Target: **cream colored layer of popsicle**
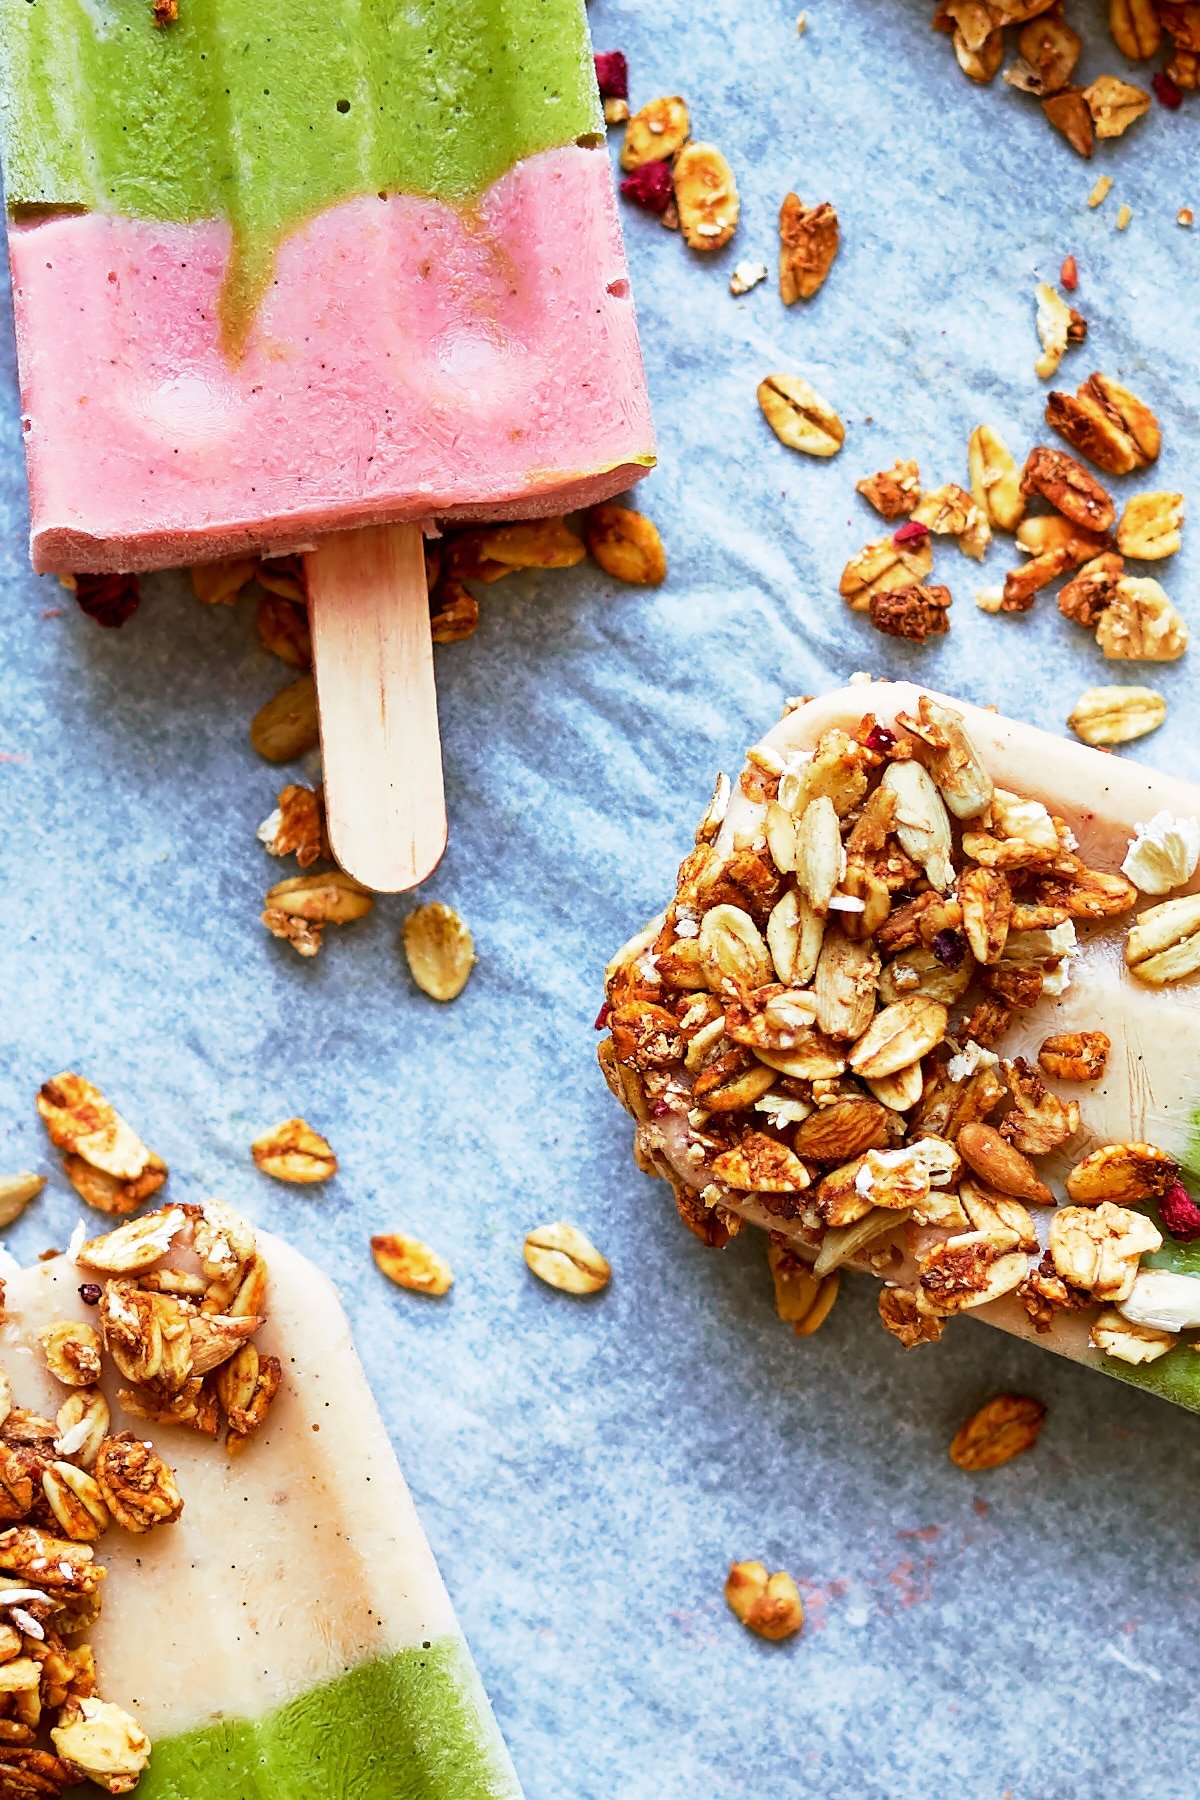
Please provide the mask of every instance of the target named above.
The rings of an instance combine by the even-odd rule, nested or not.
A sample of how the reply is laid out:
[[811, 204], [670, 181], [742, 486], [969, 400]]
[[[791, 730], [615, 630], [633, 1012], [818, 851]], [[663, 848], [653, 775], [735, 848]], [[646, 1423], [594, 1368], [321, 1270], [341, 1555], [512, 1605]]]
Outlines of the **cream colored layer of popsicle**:
[[[1067, 1154], [1043, 1159], [1040, 1170], [1052, 1183], [1097, 1143], [1145, 1139], [1183, 1159], [1189, 1152], [1200, 1097], [1200, 976], [1166, 989], [1145, 987], [1125, 972], [1123, 945], [1129, 920], [1079, 926], [1079, 955], [1071, 960], [1071, 984], [1060, 997], [1046, 996], [1016, 1019], [999, 1048], [1003, 1056], [1036, 1058], [1037, 1049], [1050, 1033], [1100, 1028], [1113, 1040], [1105, 1078], [1095, 1083], [1046, 1083], [1081, 1106], [1081, 1131]], [[1119, 869], [1137, 824], [1163, 809], [1181, 817], [1200, 815], [1200, 792], [1182, 781], [942, 696], [961, 716], [995, 783], [1043, 802], [1075, 831], [1083, 861], [1107, 870]], [[915, 713], [921, 690], [909, 683], [872, 682], [850, 686], [806, 703], [786, 715], [760, 742], [783, 758], [810, 749], [831, 726], [854, 730], [868, 712], [890, 727], [900, 712]], [[969, 1314], [1059, 1352], [1130, 1378], [1127, 1371], [1106, 1361], [1088, 1344], [1089, 1314], [1057, 1313], [1050, 1331], [1038, 1334], [1016, 1297], [1009, 1295]], [[716, 844], [718, 852], [748, 845], [762, 836], [766, 808], [743, 794], [736, 784]], [[695, 1187], [710, 1179], [683, 1155], [685, 1132], [679, 1118], [657, 1121], [651, 1129], [679, 1175]], [[753, 1222], [795, 1238], [800, 1249], [811, 1256], [795, 1226], [769, 1215], [752, 1200], [730, 1195], [727, 1203]], [[1171, 895], [1200, 891], [1200, 872]], [[1043, 1234], [1049, 1213], [1033, 1208]]]
[[[252, 1718], [373, 1657], [459, 1635], [455, 1616], [358, 1360], [345, 1316], [327, 1279], [287, 1244], [260, 1233], [259, 1244], [271, 1270], [269, 1318], [256, 1341], [283, 1361], [284, 1383], [259, 1436], [235, 1459], [215, 1443], [178, 1428], [150, 1427], [116, 1409], [116, 1381], [106, 1377], [114, 1428], [148, 1436], [175, 1469], [186, 1507], [179, 1522], [136, 1538], [112, 1528], [97, 1546], [97, 1558], [108, 1570], [102, 1616], [92, 1634], [104, 1695], [130, 1711], [155, 1741], [206, 1724], [217, 1717]], [[77, 1291], [90, 1272], [62, 1256], [7, 1278], [8, 1321], [0, 1335], [0, 1363], [8, 1369], [19, 1401], [53, 1416], [64, 1397], [35, 1348], [38, 1328], [58, 1318], [96, 1319]]]

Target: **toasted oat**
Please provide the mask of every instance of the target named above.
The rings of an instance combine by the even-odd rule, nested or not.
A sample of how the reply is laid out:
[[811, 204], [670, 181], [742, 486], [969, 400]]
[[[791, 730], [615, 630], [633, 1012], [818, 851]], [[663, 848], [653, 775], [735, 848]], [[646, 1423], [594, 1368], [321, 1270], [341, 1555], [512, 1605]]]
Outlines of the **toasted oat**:
[[464, 641], [478, 629], [480, 613], [478, 601], [460, 581], [448, 576], [438, 582], [431, 594], [430, 609], [430, 627], [432, 641], [436, 644], [446, 644]]
[[251, 723], [250, 736], [253, 747], [269, 762], [285, 762], [294, 760], [316, 746], [320, 742], [315, 683], [311, 674], [306, 674], [283, 689], [259, 709]]
[[1141, 1324], [1127, 1318], [1116, 1308], [1106, 1308], [1093, 1320], [1089, 1336], [1091, 1344], [1106, 1356], [1133, 1366], [1149, 1364], [1167, 1353], [1180, 1341], [1176, 1333]]
[[258, 557], [252, 556], [234, 557], [193, 567], [190, 571], [191, 581], [196, 598], [204, 604], [231, 604], [236, 601], [245, 587], [255, 576], [258, 566]]
[[910, 515], [921, 498], [919, 470], [916, 461], [898, 459], [889, 470], [879, 472], [856, 483], [856, 490], [889, 522]]
[[648, 163], [670, 159], [683, 148], [691, 132], [687, 106], [679, 95], [653, 99], [632, 115], [626, 126], [620, 159], [622, 170], [631, 171]]
[[932, 552], [929, 540], [910, 546], [897, 546], [891, 537], [873, 541], [847, 563], [839, 583], [839, 592], [853, 611], [869, 612], [872, 601], [887, 593], [920, 586], [932, 570]]
[[804, 1612], [798, 1591], [790, 1574], [781, 1571], [771, 1575], [760, 1561], [732, 1563], [723, 1589], [727, 1603], [737, 1618], [748, 1630], [771, 1641], [782, 1641], [801, 1631], [804, 1621]]
[[1129, 931], [1125, 951], [1125, 961], [1133, 975], [1148, 985], [1163, 986], [1185, 978], [1200, 968], [1200, 896], [1191, 895], [1166, 901], [1141, 913]]
[[1117, 581], [1114, 596], [1096, 623], [1096, 639], [1107, 659], [1164, 662], [1176, 661], [1185, 653], [1189, 639], [1187, 626], [1159, 583], [1152, 579], [1123, 576]]
[[782, 203], [779, 216], [779, 230], [781, 247], [779, 281], [781, 298], [789, 307], [799, 299], [809, 299], [818, 292], [828, 275], [840, 246], [839, 222], [833, 206], [826, 201], [807, 208], [795, 193], [789, 192]]
[[1109, 747], [1135, 741], [1159, 728], [1166, 718], [1167, 706], [1165, 698], [1153, 689], [1136, 686], [1110, 686], [1087, 689], [1077, 700], [1068, 719], [1069, 726], [1085, 743], [1100, 747]]
[[67, 1387], [88, 1388], [98, 1383], [101, 1373], [101, 1345], [99, 1333], [88, 1323], [72, 1320], [63, 1320], [42, 1329], [39, 1335], [48, 1370], [53, 1377]]
[[1088, 197], [1088, 207], [1094, 209], [1101, 205], [1113, 188], [1113, 179], [1107, 175], [1101, 175], [1097, 180]]
[[330, 1179], [338, 1170], [337, 1159], [328, 1141], [303, 1119], [294, 1117], [279, 1123], [255, 1139], [250, 1146], [254, 1160], [262, 1171], [280, 1181], [296, 1184], [312, 1184]]
[[592, 1295], [604, 1289], [611, 1279], [611, 1268], [607, 1260], [580, 1229], [565, 1222], [558, 1221], [535, 1228], [526, 1235], [523, 1248], [524, 1258], [532, 1273], [549, 1286], [574, 1295]]
[[[93, 1696], [68, 1699], [50, 1736], [55, 1748], [75, 1780], [91, 1780], [112, 1795], [131, 1791], [150, 1759], [151, 1741], [132, 1717], [117, 1706]], [[178, 0], [155, 0], [155, 5], [166, 4], [176, 8]], [[31, 1788], [21, 1791], [33, 1794], [44, 1790]]]
[[436, 1297], [445, 1296], [454, 1281], [450, 1265], [443, 1257], [419, 1240], [400, 1234], [379, 1234], [371, 1238], [372, 1255], [380, 1271], [396, 1284], [404, 1288]]
[[1109, 0], [1109, 25], [1114, 42], [1123, 55], [1133, 61], [1146, 61], [1157, 52], [1162, 39], [1162, 27], [1154, 0]]
[[179, 1519], [184, 1503], [170, 1468], [152, 1446], [125, 1433], [105, 1439], [100, 1447], [93, 1472], [102, 1497], [115, 1523], [123, 1529], [138, 1534]]
[[835, 411], [803, 377], [786, 373], [775, 373], [764, 378], [756, 389], [759, 405], [776, 436], [788, 447], [808, 455], [824, 458], [835, 456], [844, 444], [845, 427]]
[[676, 155], [673, 168], [674, 195], [683, 237], [689, 248], [706, 253], [723, 248], [733, 237], [739, 217], [739, 197], [732, 167], [715, 145], [690, 141]]
[[112, 1522], [98, 1485], [92, 1475], [68, 1461], [53, 1462], [42, 1471], [42, 1488], [45, 1499], [66, 1537], [75, 1542], [95, 1542]]
[[10, 1176], [0, 1176], [0, 1229], [15, 1222], [25, 1209], [42, 1191], [46, 1184], [46, 1176], [26, 1171]]
[[410, 973], [419, 988], [436, 1001], [449, 1002], [462, 993], [476, 961], [472, 936], [467, 926], [455, 910], [442, 902], [428, 902], [414, 909], [405, 920], [402, 932], [403, 946]]
[[1024, 1396], [1001, 1394], [986, 1403], [959, 1428], [951, 1442], [948, 1453], [951, 1461], [966, 1472], [975, 1473], [1001, 1466], [1033, 1447], [1045, 1423], [1046, 1409], [1041, 1402]]
[[260, 597], [256, 619], [258, 633], [263, 649], [277, 657], [291, 667], [304, 671], [311, 669], [313, 660], [311, 637], [305, 607], [276, 594], [266, 593]]
[[1131, 206], [1127, 203], [1122, 203], [1118, 209], [1115, 222], [1116, 230], [1121, 231], [1127, 230], [1133, 215]]
[[1096, 135], [1103, 139], [1118, 137], [1149, 110], [1152, 97], [1145, 90], [1111, 75], [1102, 75], [1094, 80], [1082, 93], [1094, 121]]
[[1039, 378], [1047, 379], [1057, 371], [1068, 345], [1071, 319], [1071, 310], [1054, 289], [1045, 283], [1040, 283], [1036, 290], [1037, 311], [1036, 316], [1037, 333], [1042, 347], [1042, 353], [1035, 366]]
[[1068, 1285], [1094, 1295], [1100, 1301], [1119, 1301], [1130, 1295], [1142, 1254], [1161, 1248], [1162, 1236], [1145, 1216], [1104, 1200], [1097, 1207], [1070, 1205], [1059, 1208], [1050, 1219], [1049, 1252], [1056, 1271]]
[[1159, 560], [1175, 554], [1181, 546], [1185, 509], [1184, 497], [1181, 493], [1153, 492], [1132, 496], [1127, 502], [1117, 527], [1117, 548], [1123, 555], [1139, 560]]
[[1063, 91], [1069, 82], [1082, 49], [1082, 40], [1056, 10], [1051, 10], [1025, 23], [1017, 38], [1019, 61], [1005, 72], [1004, 81], [1040, 98]]
[[667, 561], [659, 532], [651, 520], [639, 512], [610, 503], [602, 503], [589, 509], [584, 523], [587, 548], [593, 559], [610, 576], [633, 585], [658, 585], [666, 579]]
[[990, 542], [991, 532], [986, 511], [975, 503], [974, 497], [955, 483], [948, 483], [925, 492], [912, 514], [913, 524], [922, 524], [935, 535], [954, 536], [961, 550], [978, 560], [983, 557]]
[[993, 528], [1014, 531], [1024, 515], [1025, 504], [1016, 463], [1000, 435], [987, 425], [979, 425], [972, 433], [969, 441], [968, 458], [971, 490], [976, 503]]

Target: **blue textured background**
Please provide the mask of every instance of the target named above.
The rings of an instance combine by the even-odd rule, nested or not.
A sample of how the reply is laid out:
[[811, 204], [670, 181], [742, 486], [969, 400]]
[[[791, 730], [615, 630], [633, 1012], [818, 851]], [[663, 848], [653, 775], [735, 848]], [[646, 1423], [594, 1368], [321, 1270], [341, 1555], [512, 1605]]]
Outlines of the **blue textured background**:
[[[452, 845], [428, 891], [457, 905], [475, 932], [481, 963], [462, 1000], [442, 1010], [412, 990], [396, 941], [406, 902], [388, 901], [304, 964], [257, 925], [263, 890], [282, 870], [253, 838], [280, 782], [249, 750], [246, 723], [286, 673], [257, 649], [251, 608], [202, 610], [176, 576], [148, 580], [143, 610], [121, 633], [101, 633], [28, 570], [17, 404], [7, 332], [0, 430], [0, 752], [0, 1101], [5, 1167], [51, 1166], [32, 1102], [38, 1082], [65, 1065], [91, 1074], [169, 1162], [176, 1198], [222, 1194], [329, 1267], [347, 1297], [368, 1369], [532, 1800], [710, 1800], [763, 1795], [1194, 1796], [1197, 1421], [968, 1323], [909, 1358], [875, 1324], [873, 1291], [852, 1285], [819, 1337], [800, 1344], [774, 1319], [761, 1239], [709, 1254], [679, 1227], [667, 1192], [632, 1167], [629, 1130], [595, 1071], [592, 1023], [607, 954], [662, 903], [718, 766], [733, 767], [788, 693], [820, 690], [857, 668], [911, 675], [1060, 729], [1079, 690], [1109, 678], [1152, 681], [1171, 697], [1169, 724], [1132, 755], [1196, 774], [1200, 766], [1190, 661], [1161, 671], [1111, 665], [1045, 598], [1027, 619], [988, 619], [973, 608], [978, 569], [945, 546], [937, 570], [956, 595], [952, 637], [923, 651], [878, 638], [835, 594], [843, 560], [878, 529], [852, 483], [900, 454], [916, 454], [927, 482], [964, 478], [966, 436], [986, 418], [1021, 452], [1041, 435], [1032, 294], [1073, 250], [1092, 338], [1062, 371], [1071, 387], [1094, 367], [1122, 375], [1160, 412], [1166, 449], [1147, 486], [1181, 487], [1199, 505], [1200, 368], [1195, 299], [1200, 238], [1173, 223], [1180, 204], [1200, 205], [1197, 116], [1160, 110], [1082, 164], [1021, 94], [967, 84], [922, 0], [814, 0], [803, 40], [790, 1], [594, 0], [596, 43], [628, 50], [635, 102], [677, 90], [738, 171], [743, 223], [729, 252], [703, 263], [649, 217], [625, 213], [663, 459], [638, 501], [662, 524], [672, 573], [661, 592], [621, 590], [589, 566], [487, 589], [478, 637], [438, 653]], [[725, 284], [739, 256], [774, 261], [776, 208], [787, 186], [838, 206], [845, 247], [821, 296], [787, 312], [772, 283], [735, 302]], [[974, 1481], [948, 1465], [944, 1446], [963, 1415], [999, 1385], [1044, 1397], [1050, 1420], [1035, 1454]], [[777, 1649], [742, 1633], [720, 1598], [728, 1560], [752, 1555], [793, 1571], [811, 1596], [807, 1634]], [[794, 457], [764, 427], [753, 388], [773, 368], [806, 372], [847, 421], [847, 449], [829, 465]], [[534, 1283], [519, 1257], [526, 1228], [560, 1215], [586, 1228], [615, 1264], [611, 1291], [577, 1304]], [[253, 1170], [249, 1138], [294, 1111], [331, 1136], [343, 1173], [323, 1190], [282, 1189]], [[451, 1256], [458, 1285], [440, 1306], [394, 1291], [372, 1270], [366, 1236], [392, 1226], [419, 1233]], [[21, 1255], [66, 1239], [79, 1208], [59, 1176], [10, 1237]], [[1199, 628], [1200, 519], [1179, 558], [1156, 572]], [[1084, 77], [1123, 65], [1097, 29]], [[1084, 202], [1101, 169], [1117, 187], [1098, 213]]]

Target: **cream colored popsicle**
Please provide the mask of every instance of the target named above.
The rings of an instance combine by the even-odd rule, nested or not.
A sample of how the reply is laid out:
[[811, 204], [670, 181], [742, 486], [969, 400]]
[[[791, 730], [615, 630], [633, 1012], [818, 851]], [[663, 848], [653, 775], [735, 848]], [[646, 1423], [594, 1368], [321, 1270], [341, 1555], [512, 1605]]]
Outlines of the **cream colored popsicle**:
[[[745, 777], [702, 827], [672, 908], [618, 957], [608, 972], [612, 1035], [600, 1052], [611, 1086], [638, 1117], [638, 1160], [673, 1183], [685, 1218], [709, 1242], [744, 1218], [781, 1234], [821, 1272], [849, 1260], [889, 1283], [892, 1328], [908, 1342], [934, 1335], [949, 1312], [963, 1310], [1200, 1411], [1200, 1363], [1186, 1334], [1200, 1327], [1200, 1247], [1167, 1229], [1182, 1192], [1164, 1193], [1194, 1162], [1200, 1094], [1200, 991], [1195, 974], [1157, 986], [1130, 974], [1124, 951], [1131, 920], [1200, 889], [1194, 865], [1166, 892], [1140, 893], [1119, 874], [1138, 826], [1163, 812], [1185, 821], [1200, 818], [1200, 792], [1179, 781], [954, 701], [934, 701], [959, 715], [990, 785], [1042, 804], [1078, 842], [1059, 832], [1041, 870], [1016, 857], [1006, 877], [1024, 907], [1049, 897], [1062, 903], [1038, 931], [1025, 912], [1001, 930], [997, 968], [1037, 967], [1043, 980], [1035, 1003], [1012, 1007], [989, 1049], [972, 1048], [961, 1030], [989, 967], [976, 962], [970, 988], [920, 944], [915, 986], [896, 987], [904, 953], [844, 937], [842, 925], [877, 904], [846, 826], [843, 846], [833, 808], [860, 817], [861, 793], [847, 803], [828, 752], [831, 732], [862, 739], [867, 714], [884, 726], [884, 760], [868, 755], [867, 792], [887, 766], [886, 737], [909, 738], [900, 719], [917, 717], [921, 692], [908, 684], [856, 684], [791, 710], [751, 752]], [[935, 1085], [963, 1094], [975, 1062], [998, 1088], [990, 1107], [965, 1113], [986, 1152], [1016, 1114], [1007, 1066], [1023, 1057], [1032, 1074], [1017, 1084], [1046, 1091], [1059, 1142], [1022, 1160], [1060, 1206], [1024, 1202], [1035, 1239], [1024, 1249], [977, 1206], [966, 1219], [952, 1196], [988, 1185], [954, 1145], [915, 1213], [868, 1212], [873, 1181], [890, 1182], [915, 1138], [959, 1135], [935, 1106]], [[989, 886], [962, 842], [1004, 865], [1004, 830], [986, 806], [975, 807], [948, 759], [917, 738], [913, 746], [938, 780], [954, 821], [954, 856], [940, 883], [952, 906], [969, 884]], [[855, 1074], [862, 1035], [891, 1001], [940, 993], [950, 1016], [914, 1062], [872, 1082]], [[774, 984], [798, 1002], [798, 1061], [776, 1047], [776, 1075], [748, 1046], [756, 1004], [732, 1014], [740, 1046], [705, 1015]], [[947, 1239], [965, 1243], [963, 1270], [983, 1232], [992, 1285], [941, 1310], [920, 1268]], [[1101, 1190], [1139, 1221], [1121, 1242], [1121, 1277], [1086, 1286], [1064, 1238], [1078, 1227], [1111, 1245]], [[858, 1106], [858, 1121], [884, 1158], [866, 1174], [852, 1165], [867, 1147], [845, 1138], [845, 1155], [813, 1156], [823, 1109], [855, 1095], [876, 1105], [878, 1137], [870, 1137], [871, 1113]], [[1039, 1069], [1038, 1052], [1051, 1035], [1103, 1032], [1112, 1044], [1100, 1079], [1066, 1081]], [[750, 926], [741, 947], [751, 974], [730, 985], [704, 971], [716, 906], [734, 906]], [[1093, 1179], [1082, 1218], [1065, 1180], [1087, 1155], [1105, 1146], [1147, 1142], [1163, 1154]], [[918, 879], [896, 889], [901, 897], [931, 885], [919, 867], [922, 825], [912, 815], [920, 779], [900, 796], [909, 831], [885, 841]], [[655, 1042], [637, 1008], [656, 1004], [683, 1021], [676, 1059], [668, 1020]], [[865, 1009], [837, 1020], [836, 980], [865, 983]], [[833, 837], [822, 839], [817, 813], [801, 822], [821, 793], [832, 796]], [[828, 912], [779, 898], [806, 889], [806, 870]], [[730, 1156], [748, 1130], [757, 1133], [758, 1165]], [[830, 1174], [850, 1164], [850, 1200], [831, 1198]], [[964, 926], [952, 924], [943, 948], [953, 957], [964, 946]], [[799, 820], [782, 818], [779, 800], [800, 793]], [[1100, 872], [1089, 902], [1074, 865]], [[809, 968], [781, 967], [781, 957], [805, 962], [804, 929], [813, 934]], [[727, 1091], [711, 1093], [722, 1055], [728, 1059]], [[803, 916], [788, 938], [781, 924], [790, 903]], [[1063, 1106], [1080, 1108], [1076, 1129], [1062, 1131]], [[823, 843], [834, 858], [831, 876], [819, 870]], [[1035, 1141], [1036, 1125], [1014, 1131], [1018, 1143]], [[1056, 1281], [1059, 1265], [1075, 1270], [1075, 1282]], [[786, 1079], [786, 1068], [823, 1072]]]
[[[91, 1632], [103, 1698], [126, 1709], [153, 1741], [150, 1764], [137, 1789], [144, 1800], [247, 1800], [294, 1795], [319, 1800], [513, 1800], [521, 1792], [353, 1348], [348, 1324], [328, 1280], [287, 1244], [260, 1235], [259, 1248], [270, 1268], [269, 1317], [256, 1343], [282, 1360], [283, 1384], [260, 1433], [234, 1458], [207, 1437], [122, 1416], [107, 1376], [114, 1430], [148, 1433], [174, 1470], [185, 1507], [178, 1521], [137, 1537], [111, 1528], [94, 1548], [106, 1569], [102, 1615]], [[37, 1345], [41, 1328], [60, 1319], [98, 1320], [78, 1290], [94, 1271], [61, 1256], [10, 1277], [0, 1354], [20, 1401], [54, 1416], [66, 1392], [50, 1378]]]

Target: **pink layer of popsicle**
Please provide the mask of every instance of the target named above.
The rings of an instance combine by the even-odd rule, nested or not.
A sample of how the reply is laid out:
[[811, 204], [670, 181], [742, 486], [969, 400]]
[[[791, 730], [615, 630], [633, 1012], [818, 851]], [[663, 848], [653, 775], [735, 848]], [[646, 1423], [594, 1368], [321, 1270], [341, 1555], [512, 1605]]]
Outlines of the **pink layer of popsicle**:
[[608, 162], [601, 151], [569, 147], [542, 153], [513, 167], [469, 213], [413, 196], [359, 197], [320, 214], [285, 243], [240, 364], [232, 365], [217, 346], [217, 303], [231, 240], [225, 223], [163, 224], [98, 214], [69, 216], [9, 231], [30, 477], [33, 563], [40, 570], [122, 570], [182, 565], [244, 549], [294, 549], [326, 531], [385, 521], [529, 516], [567, 510], [620, 491], [643, 473], [654, 442]]

